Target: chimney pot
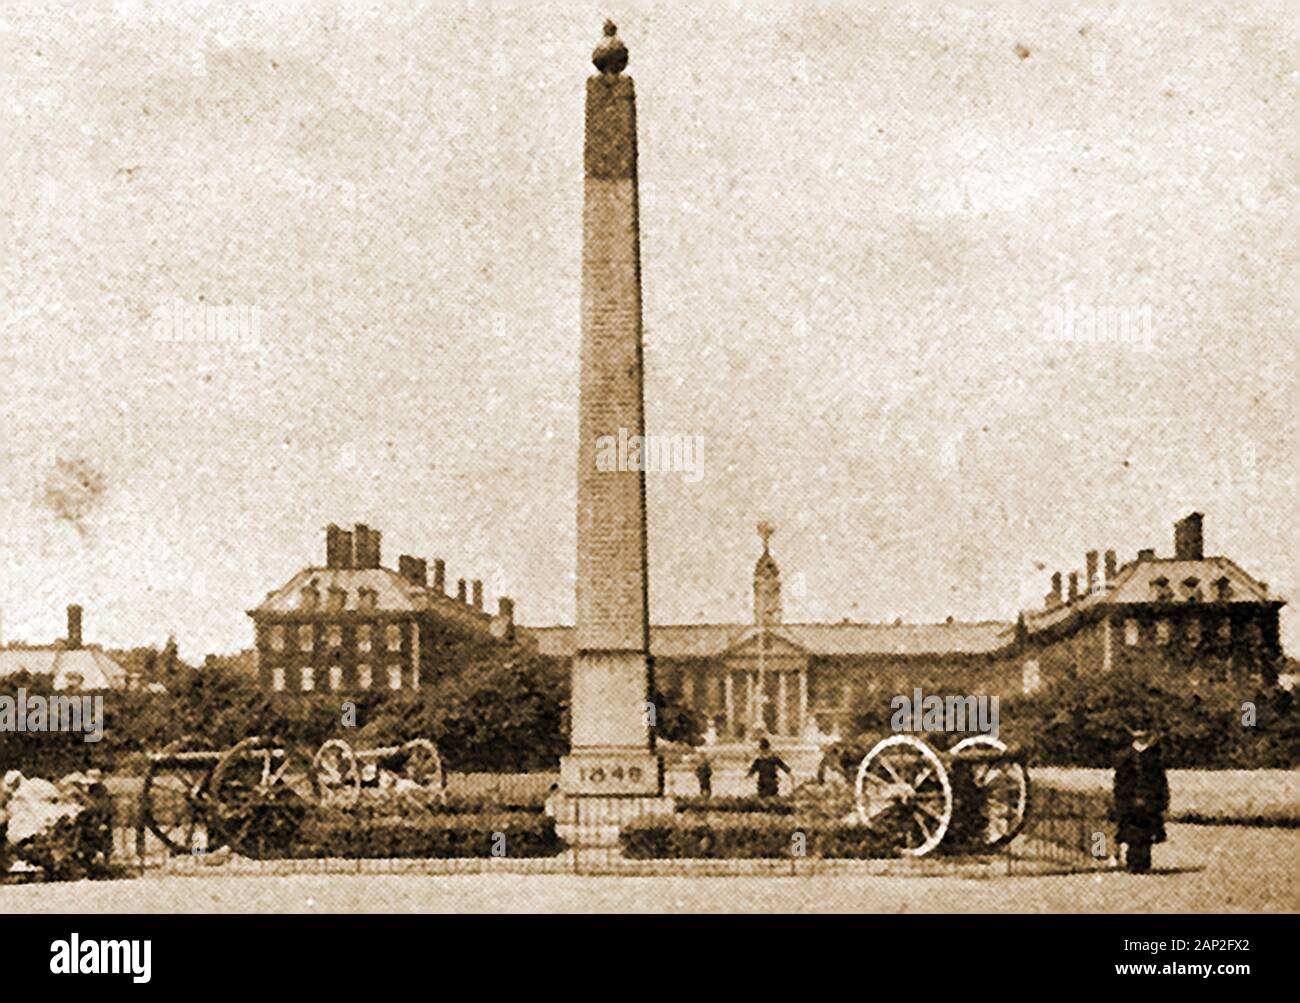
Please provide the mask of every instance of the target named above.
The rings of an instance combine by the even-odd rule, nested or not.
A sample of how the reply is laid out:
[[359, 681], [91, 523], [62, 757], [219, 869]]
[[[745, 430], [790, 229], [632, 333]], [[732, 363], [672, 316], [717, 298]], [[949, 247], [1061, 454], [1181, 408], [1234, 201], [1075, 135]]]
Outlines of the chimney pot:
[[1071, 604], [1079, 599], [1079, 574], [1076, 570], [1069, 573], [1068, 584], [1069, 590], [1068, 597]]
[[1104, 566], [1105, 584], [1111, 585], [1117, 576], [1117, 556], [1115, 550], [1110, 549], [1105, 552]]
[[79, 649], [83, 647], [82, 624], [82, 616], [83, 610], [80, 605], [72, 604], [67, 607], [67, 645], [69, 649]]
[[1097, 586], [1098, 560], [1099, 555], [1097, 550], [1088, 550], [1085, 555], [1087, 590], [1090, 593], [1096, 590]]
[[514, 612], [514, 604], [512, 599], [503, 596], [498, 598], [498, 618], [500, 625], [502, 639], [512, 644], [515, 639]]
[[466, 580], [463, 578], [459, 578], [457, 584], [457, 593], [456, 597], [459, 602], [464, 603], [467, 601]]
[[441, 558], [434, 558], [434, 565], [433, 590], [439, 596], [445, 595], [446, 589], [446, 569], [445, 560]]
[[483, 610], [483, 584], [481, 580], [475, 579], [472, 583], [472, 604], [474, 609], [479, 610]]
[[343, 557], [341, 551], [341, 530], [338, 525], [331, 523], [326, 527], [326, 568], [340, 568], [344, 566]]
[[1051, 580], [1051, 590], [1049, 594], [1053, 605], [1059, 605], [1062, 600], [1062, 575], [1060, 571], [1053, 573]]

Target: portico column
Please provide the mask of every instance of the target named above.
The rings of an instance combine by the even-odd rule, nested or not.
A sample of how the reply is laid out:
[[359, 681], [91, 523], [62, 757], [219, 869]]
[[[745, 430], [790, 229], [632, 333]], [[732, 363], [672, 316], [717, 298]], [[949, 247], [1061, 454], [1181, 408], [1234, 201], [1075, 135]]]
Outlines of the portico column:
[[799, 672], [799, 712], [798, 733], [802, 735], [807, 728], [808, 706], [807, 667], [803, 666]]
[[724, 670], [724, 695], [725, 713], [727, 728], [729, 733], [734, 729], [734, 686], [732, 673], [730, 669]]
[[788, 734], [787, 727], [787, 674], [784, 670], [778, 674], [778, 687], [777, 732], [783, 735]]

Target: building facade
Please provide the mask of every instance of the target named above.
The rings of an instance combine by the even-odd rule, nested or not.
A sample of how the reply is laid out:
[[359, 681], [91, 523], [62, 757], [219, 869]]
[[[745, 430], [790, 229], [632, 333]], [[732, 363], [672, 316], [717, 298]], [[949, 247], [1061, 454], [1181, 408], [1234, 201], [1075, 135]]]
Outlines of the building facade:
[[[893, 696], [913, 693], [1012, 696], [1035, 692], [1052, 680], [1093, 676], [1125, 667], [1192, 685], [1196, 680], [1248, 676], [1274, 682], [1281, 657], [1277, 621], [1284, 601], [1228, 558], [1203, 556], [1201, 514], [1194, 513], [1176, 525], [1174, 557], [1157, 559], [1154, 550], [1142, 550], [1132, 562], [1118, 566], [1114, 551], [1087, 553], [1084, 576], [1071, 572], [1067, 594], [1057, 573], [1042, 609], [1024, 611], [1016, 620], [925, 624], [785, 623], [782, 614], [780, 570], [769, 549], [770, 528], [760, 526], [764, 546], [753, 571], [753, 622], [651, 626], [651, 646], [657, 689], [697, 711], [719, 740], [741, 739], [759, 732], [793, 739], [848, 733], [862, 713], [886, 717]], [[575, 651], [572, 627], [521, 628], [534, 637], [542, 654], [565, 659]]]
[[482, 581], [459, 579], [455, 597], [446, 594], [445, 562], [435, 558], [432, 583], [428, 578], [428, 562], [409, 555], [400, 556], [397, 571], [381, 566], [381, 532], [359, 523], [351, 532], [330, 524], [326, 531], [326, 565], [305, 568], [248, 613], [254, 624], [258, 679], [264, 688], [276, 693], [347, 692], [416, 690], [466, 658], [516, 642], [513, 601], [501, 596], [496, 615], [485, 612]]
[[1173, 557], [1159, 558], [1153, 549], [1141, 550], [1134, 560], [1119, 567], [1114, 551], [1107, 551], [1100, 567], [1096, 550], [1087, 552], [1082, 582], [1077, 571], [1069, 573], [1068, 590], [1063, 594], [1061, 573], [1054, 574], [1042, 608], [1023, 612], [1017, 633], [1025, 690], [1037, 689], [1047, 679], [1129, 669], [1193, 683], [1249, 675], [1275, 683], [1282, 654], [1279, 636], [1279, 615], [1285, 601], [1226, 556], [1204, 556], [1202, 513], [1193, 513], [1175, 524]]
[[128, 673], [98, 646], [85, 644], [82, 635], [82, 606], [70, 604], [67, 608], [67, 636], [54, 644], [40, 647], [20, 647], [0, 649], [0, 678], [13, 675], [28, 675], [49, 680], [51, 688], [58, 691], [103, 690], [123, 688], [129, 685]]

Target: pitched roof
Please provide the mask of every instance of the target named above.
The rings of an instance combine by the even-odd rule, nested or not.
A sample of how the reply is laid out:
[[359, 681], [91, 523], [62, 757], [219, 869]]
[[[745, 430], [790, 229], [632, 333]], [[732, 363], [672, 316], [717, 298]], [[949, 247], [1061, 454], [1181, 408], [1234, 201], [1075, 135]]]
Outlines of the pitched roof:
[[[1172, 591], [1174, 602], [1184, 601], [1186, 596], [1184, 584], [1188, 579], [1197, 579], [1202, 592], [1202, 601], [1240, 603], [1283, 602], [1281, 598], [1270, 593], [1268, 588], [1227, 557], [1215, 556], [1194, 560], [1182, 560], [1174, 558], [1153, 558], [1132, 562], [1122, 567], [1111, 585], [1086, 594], [1074, 603], [1066, 603], [1048, 610], [1027, 610], [1024, 614], [1026, 626], [1030, 631], [1042, 630], [1097, 607], [1158, 602], [1156, 582], [1163, 577]], [[1216, 582], [1225, 578], [1231, 587], [1226, 600], [1219, 599]]]
[[314, 583], [320, 595], [320, 606], [312, 612], [328, 613], [327, 602], [331, 589], [341, 589], [344, 594], [343, 611], [358, 611], [360, 591], [369, 587], [375, 594], [375, 611], [381, 613], [409, 613], [427, 611], [476, 629], [491, 630], [495, 619], [491, 614], [427, 587], [413, 583], [394, 570], [382, 567], [358, 569], [308, 567], [299, 572], [281, 588], [270, 593], [262, 603], [249, 612], [254, 616], [282, 613], [303, 613], [302, 590]]
[[120, 665], [98, 648], [88, 647], [73, 649], [49, 647], [29, 649], [0, 649], [0, 677], [23, 673], [35, 676], [51, 676], [53, 689], [60, 690], [69, 688], [74, 676], [80, 679], [79, 687], [88, 691], [122, 687], [126, 681], [126, 672]]
[[[1008, 622], [984, 621], [922, 624], [813, 623], [773, 624], [768, 630], [815, 655], [830, 656], [881, 655], [943, 655], [982, 654], [997, 651], [1012, 640], [1015, 626]], [[747, 640], [758, 630], [753, 624], [676, 624], [651, 626], [651, 654], [657, 657], [680, 658], [719, 656]], [[521, 627], [537, 640], [540, 654], [564, 657], [574, 654], [574, 634], [571, 626]]]

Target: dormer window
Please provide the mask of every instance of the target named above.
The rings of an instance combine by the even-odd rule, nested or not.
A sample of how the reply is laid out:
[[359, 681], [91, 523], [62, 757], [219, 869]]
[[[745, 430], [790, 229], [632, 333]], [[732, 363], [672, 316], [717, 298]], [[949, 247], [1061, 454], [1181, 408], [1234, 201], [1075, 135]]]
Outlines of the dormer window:
[[1216, 580], [1215, 587], [1216, 600], [1220, 602], [1226, 602], [1231, 600], [1233, 595], [1232, 585], [1229, 579], [1225, 575]]
[[313, 582], [301, 588], [299, 605], [301, 610], [308, 611], [312, 611], [318, 608], [320, 599], [320, 593], [314, 582]]
[[332, 587], [328, 590], [327, 609], [332, 612], [339, 612], [344, 610], [346, 605], [347, 591], [339, 587]]
[[358, 588], [358, 608], [362, 611], [373, 611], [377, 605], [377, 593], [375, 589], [368, 587]]
[[1203, 600], [1203, 593], [1201, 587], [1200, 580], [1193, 576], [1184, 579], [1183, 583], [1185, 598], [1187, 602], [1199, 602]]
[[1152, 601], [1159, 602], [1168, 602], [1173, 600], [1173, 593], [1168, 578], [1161, 576], [1151, 580], [1150, 586], [1151, 596]]

